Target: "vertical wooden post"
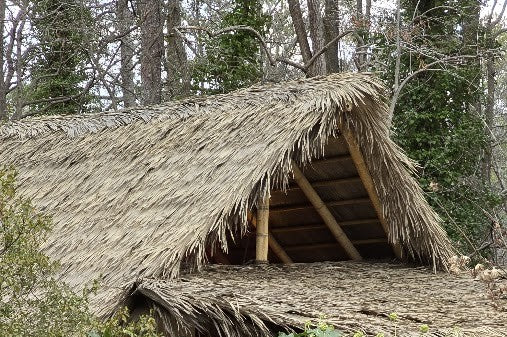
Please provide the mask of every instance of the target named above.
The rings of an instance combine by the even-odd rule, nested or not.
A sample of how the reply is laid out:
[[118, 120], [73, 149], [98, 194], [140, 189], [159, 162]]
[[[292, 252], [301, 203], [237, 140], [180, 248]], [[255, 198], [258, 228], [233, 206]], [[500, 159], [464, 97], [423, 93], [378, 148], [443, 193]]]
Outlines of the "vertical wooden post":
[[[279, 258], [282, 263], [293, 263], [292, 259], [290, 258], [283, 248], [273, 236], [271, 232], [268, 228], [268, 244], [274, 254]], [[253, 227], [257, 229], [257, 221], [255, 216], [254, 216], [250, 211], [248, 215], [248, 220]]]
[[261, 198], [257, 207], [257, 211], [256, 242], [256, 263], [268, 263], [269, 231], [268, 225], [269, 219], [269, 191], [265, 196]]

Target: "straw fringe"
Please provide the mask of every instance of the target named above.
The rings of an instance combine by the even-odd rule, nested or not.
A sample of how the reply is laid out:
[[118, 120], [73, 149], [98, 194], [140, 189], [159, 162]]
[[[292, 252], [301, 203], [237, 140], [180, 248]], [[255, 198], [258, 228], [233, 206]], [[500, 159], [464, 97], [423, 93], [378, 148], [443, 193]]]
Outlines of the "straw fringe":
[[[440, 226], [438, 217], [425, 201], [421, 189], [410, 175], [413, 165], [388, 136], [382, 86], [369, 74], [338, 74], [330, 76], [266, 86], [255, 87], [205, 99], [194, 99], [150, 107], [134, 108], [121, 113], [33, 118], [0, 127], [0, 164], [13, 164], [18, 168], [22, 193], [31, 197], [38, 207], [54, 215], [55, 230], [44, 248], [52, 257], [61, 260], [66, 281], [77, 288], [103, 275], [103, 283], [110, 287], [131, 283], [141, 277], [177, 278], [184, 260], [198, 269], [204, 262], [206, 244], [217, 241], [227, 251], [226, 235], [230, 231], [247, 231], [247, 214], [270, 181], [272, 187], [286, 187], [291, 173], [291, 158], [303, 166], [321, 155], [329, 137], [338, 135], [338, 126], [343, 125], [355, 134], [377, 188], [390, 229], [389, 241], [400, 242], [415, 258], [443, 269], [454, 251]], [[102, 303], [97, 310], [106, 311], [112, 307]]]
[[[393, 332], [394, 324], [387, 316], [395, 311], [400, 318], [396, 323], [398, 336], [420, 337], [419, 327], [423, 324], [428, 324], [430, 328], [428, 336], [498, 337], [505, 336], [504, 328], [507, 321], [503, 312], [495, 310], [485, 295], [487, 290], [484, 284], [475, 281], [468, 275], [457, 276], [444, 273], [435, 274], [425, 268], [417, 268], [385, 263], [361, 263], [349, 261], [305, 264], [232, 266], [207, 266], [199, 274], [183, 275], [181, 279], [168, 281], [147, 279], [140, 282], [137, 291], [150, 299], [157, 305], [162, 307], [190, 330], [194, 328], [204, 332], [210, 326], [218, 326], [222, 334], [228, 337], [244, 337], [262, 335], [272, 335], [280, 330], [303, 327], [307, 320], [318, 321], [322, 314], [326, 316], [325, 321], [350, 335], [362, 329], [369, 337], [381, 332], [388, 336]], [[279, 326], [269, 334], [267, 324]], [[462, 334], [450, 334], [458, 329]]]

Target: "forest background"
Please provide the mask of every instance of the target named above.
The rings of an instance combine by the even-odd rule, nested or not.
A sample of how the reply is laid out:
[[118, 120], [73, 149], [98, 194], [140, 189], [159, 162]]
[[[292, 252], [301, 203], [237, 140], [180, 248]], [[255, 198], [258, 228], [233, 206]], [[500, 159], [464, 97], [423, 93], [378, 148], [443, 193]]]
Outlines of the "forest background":
[[[215, 95], [251, 85], [344, 72], [372, 72], [384, 81], [393, 139], [419, 164], [418, 178], [428, 200], [441, 216], [446, 230], [462, 252], [477, 262], [507, 263], [507, 27], [505, 18], [507, 2], [495, 0], [82, 0], [0, 0], [0, 124], [40, 115], [94, 113], [159, 103], [197, 95]], [[133, 323], [125, 309], [106, 321], [99, 320], [89, 310], [87, 301], [98, 285], [91, 285], [78, 295], [57, 278], [58, 265], [42, 253], [40, 248], [52, 227], [50, 218], [37, 212], [28, 201], [16, 195], [15, 171], [0, 167], [0, 331], [6, 336], [159, 337], [153, 317], [145, 316]]]
[[505, 240], [507, 216], [507, 60], [505, 56], [507, 30], [504, 18], [507, 2], [470, 0], [183, 0], [0, 0], [0, 28], [3, 33], [0, 48], [0, 120], [6, 122], [36, 115], [92, 113], [159, 103], [195, 95], [212, 95], [227, 92], [257, 83], [274, 82], [339, 72], [372, 71], [386, 83], [393, 139], [419, 164], [419, 180], [431, 204], [441, 215], [447, 231], [465, 254], [499, 260]]

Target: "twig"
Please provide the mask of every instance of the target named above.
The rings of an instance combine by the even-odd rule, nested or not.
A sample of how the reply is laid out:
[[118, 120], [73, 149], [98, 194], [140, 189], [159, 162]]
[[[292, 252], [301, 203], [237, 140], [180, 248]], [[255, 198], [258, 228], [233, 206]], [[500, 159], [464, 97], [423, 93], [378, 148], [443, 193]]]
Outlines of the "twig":
[[183, 35], [181, 31], [190, 30], [196, 30], [205, 32], [210, 38], [216, 37], [220, 35], [236, 31], [247, 31], [253, 34], [259, 41], [268, 59], [271, 66], [275, 66], [277, 62], [279, 62], [287, 64], [301, 70], [305, 73], [307, 73], [309, 69], [316, 60], [334, 44], [339, 40], [348, 35], [355, 32], [354, 30], [347, 30], [338, 35], [329, 42], [322, 48], [315, 53], [304, 65], [281, 57], [273, 57], [270, 52], [267, 44], [260, 33], [252, 27], [243, 25], [238, 25], [236, 26], [231, 26], [215, 31], [213, 31], [206, 27], [198, 26], [182, 26], [174, 28], [178, 34]]

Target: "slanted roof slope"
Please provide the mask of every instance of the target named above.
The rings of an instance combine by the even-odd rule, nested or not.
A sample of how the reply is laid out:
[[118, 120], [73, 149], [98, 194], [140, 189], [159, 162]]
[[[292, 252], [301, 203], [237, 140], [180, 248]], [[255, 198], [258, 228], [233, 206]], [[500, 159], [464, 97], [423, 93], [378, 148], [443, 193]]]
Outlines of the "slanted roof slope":
[[400, 243], [414, 258], [443, 267], [454, 251], [440, 225], [438, 217], [425, 200], [421, 189], [411, 175], [412, 163], [390, 139], [387, 124], [387, 110], [383, 98], [383, 87], [370, 74], [339, 74], [331, 76], [249, 88], [228, 94], [113, 112], [95, 114], [31, 118], [0, 127], [0, 164], [14, 165], [18, 169], [21, 192], [32, 199], [37, 207], [53, 215], [55, 228], [45, 247], [51, 257], [60, 260], [66, 281], [78, 287], [100, 277], [104, 278], [104, 296], [100, 303], [100, 310], [111, 310], [110, 300], [140, 277], [172, 278], [179, 274], [181, 263], [191, 257], [198, 263], [203, 260], [206, 245], [218, 241], [226, 251], [227, 231], [247, 231], [247, 214], [269, 180], [273, 188], [285, 187], [291, 174], [292, 159], [302, 166], [313, 158], [320, 156], [328, 139], [339, 134], [339, 129], [351, 131], [359, 145], [372, 176], [389, 226], [389, 241]]

